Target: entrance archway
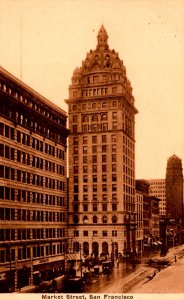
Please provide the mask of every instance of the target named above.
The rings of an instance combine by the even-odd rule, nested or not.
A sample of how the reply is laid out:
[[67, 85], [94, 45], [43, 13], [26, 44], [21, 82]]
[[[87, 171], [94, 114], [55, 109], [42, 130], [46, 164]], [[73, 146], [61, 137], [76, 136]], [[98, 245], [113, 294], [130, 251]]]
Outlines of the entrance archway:
[[96, 259], [99, 255], [99, 246], [97, 242], [93, 242], [92, 245], [92, 254]]

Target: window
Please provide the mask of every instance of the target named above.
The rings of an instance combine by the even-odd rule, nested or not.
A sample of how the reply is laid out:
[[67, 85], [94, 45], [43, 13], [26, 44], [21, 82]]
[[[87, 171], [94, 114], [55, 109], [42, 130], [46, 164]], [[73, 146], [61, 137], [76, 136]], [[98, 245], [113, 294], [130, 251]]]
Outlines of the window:
[[93, 223], [97, 223], [98, 221], [97, 216], [93, 216]]
[[102, 218], [102, 222], [105, 223], [107, 223], [108, 218], [107, 217], [105, 214]]
[[102, 143], [107, 143], [107, 136], [106, 135], [102, 135]]
[[74, 174], [78, 174], [78, 166], [74, 166]]
[[86, 154], [87, 154], [87, 146], [83, 146], [83, 153]]
[[78, 230], [74, 230], [74, 237], [79, 237], [79, 231]]
[[74, 183], [78, 183], [79, 181], [78, 176], [74, 176]]
[[83, 201], [88, 201], [88, 195], [87, 194], [83, 194]]
[[73, 143], [74, 145], [78, 145], [78, 137], [74, 137], [73, 139]]
[[117, 211], [117, 204], [112, 204], [112, 211]]
[[77, 125], [73, 125], [73, 132], [77, 132]]
[[102, 145], [102, 152], [106, 152], [107, 150], [107, 146], [106, 145]]
[[116, 172], [116, 164], [112, 164], [112, 172]]
[[83, 231], [83, 236], [88, 236], [88, 231]]
[[115, 120], [117, 119], [117, 112], [112, 112], [112, 119]]
[[93, 192], [97, 192], [97, 185], [93, 185]]
[[112, 154], [112, 162], [116, 162], [116, 154]]
[[88, 211], [88, 206], [89, 205], [85, 204], [83, 206], [83, 211]]
[[118, 217], [114, 216], [112, 218], [112, 223], [117, 223], [117, 218]]
[[107, 176], [108, 175], [104, 174], [102, 176], [102, 181], [105, 182], [107, 181]]
[[92, 153], [96, 153], [97, 151], [97, 146], [92, 146]]
[[117, 236], [117, 230], [113, 230], [112, 232], [112, 236], [115, 236], [113, 237]]
[[93, 175], [92, 178], [93, 182], [97, 182], [97, 175]]
[[93, 201], [97, 201], [97, 194], [93, 194]]
[[88, 166], [83, 166], [83, 173], [87, 173], [88, 171]]
[[88, 192], [88, 187], [89, 186], [85, 185], [83, 187], [83, 192]]
[[116, 130], [117, 128], [117, 122], [112, 122], [112, 129]]
[[102, 162], [106, 162], [106, 155], [102, 155]]
[[96, 237], [98, 236], [98, 231], [93, 231], [93, 236]]
[[92, 169], [93, 173], [97, 173], [97, 165], [92, 165]]
[[97, 163], [97, 155], [93, 155], [92, 158], [93, 156], [93, 163]]
[[116, 135], [114, 134], [112, 135], [111, 136], [111, 140], [112, 144], [114, 142], [116, 142]]
[[102, 204], [102, 209], [103, 211], [107, 211], [107, 204]]
[[112, 174], [112, 181], [117, 181], [117, 175], [116, 174]]
[[106, 184], [102, 184], [102, 190], [103, 192], [107, 192], [107, 185]]
[[78, 162], [78, 156], [74, 156], [74, 164], [78, 164], [79, 160]]
[[83, 144], [87, 144], [87, 137], [85, 135], [83, 138]]
[[106, 165], [102, 165], [102, 172], [107, 172], [107, 166]]
[[117, 185], [116, 184], [112, 184], [112, 191], [116, 191], [117, 189]]
[[83, 156], [83, 163], [87, 163], [88, 161], [87, 160], [87, 156]]
[[93, 204], [93, 211], [97, 211], [97, 204]]
[[107, 194], [102, 194], [102, 199], [103, 201], [107, 201]]
[[112, 144], [111, 147], [112, 152], [116, 152], [116, 144]]
[[102, 231], [102, 236], [105, 237], [103, 236], [107, 236], [107, 231], [105, 230]]
[[97, 136], [92, 136], [92, 143], [95, 143], [96, 145], [97, 141]]

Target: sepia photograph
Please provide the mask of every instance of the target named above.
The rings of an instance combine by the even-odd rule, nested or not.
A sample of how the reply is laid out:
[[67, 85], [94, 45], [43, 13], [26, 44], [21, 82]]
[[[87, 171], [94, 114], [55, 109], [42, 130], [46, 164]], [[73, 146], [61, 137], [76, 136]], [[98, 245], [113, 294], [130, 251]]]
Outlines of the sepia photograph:
[[154, 299], [183, 299], [184, 291], [184, 85], [184, 0], [0, 0], [0, 298], [4, 300], [13, 296], [17, 299], [50, 299], [95, 300]]

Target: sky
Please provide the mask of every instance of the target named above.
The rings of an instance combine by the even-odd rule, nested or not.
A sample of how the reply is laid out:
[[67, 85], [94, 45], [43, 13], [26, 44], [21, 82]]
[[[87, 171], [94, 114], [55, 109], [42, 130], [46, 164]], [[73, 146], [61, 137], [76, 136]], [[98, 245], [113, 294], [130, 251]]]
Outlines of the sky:
[[165, 178], [167, 159], [174, 154], [181, 158], [184, 167], [184, 40], [184, 0], [42, 0], [0, 0], [0, 65], [14, 75], [67, 112], [68, 108], [64, 100], [68, 98], [68, 89], [74, 69], [80, 67], [90, 49], [96, 49], [98, 31], [102, 24], [106, 28], [109, 38], [108, 42], [110, 49], [115, 49], [126, 66], [127, 76], [131, 83], [135, 100], [135, 105], [139, 112], [136, 116], [135, 130], [136, 134], [136, 178], [143, 179]]

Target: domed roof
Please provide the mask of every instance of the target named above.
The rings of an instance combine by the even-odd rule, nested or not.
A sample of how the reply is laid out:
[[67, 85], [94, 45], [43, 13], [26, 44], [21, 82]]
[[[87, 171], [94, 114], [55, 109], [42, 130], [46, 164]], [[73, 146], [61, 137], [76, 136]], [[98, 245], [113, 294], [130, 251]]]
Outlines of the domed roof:
[[[87, 76], [95, 73], [99, 75], [101, 72], [102, 76], [100, 78], [104, 77], [108, 78], [108, 82], [110, 81], [117, 80], [122, 83], [122, 84], [133, 98], [132, 92], [132, 88], [130, 82], [127, 78], [126, 73], [126, 69], [124, 65], [122, 60], [119, 58], [119, 54], [114, 49], [110, 49], [108, 43], [108, 35], [106, 30], [102, 24], [98, 32], [97, 39], [97, 44], [96, 49], [89, 51], [86, 55], [86, 57], [82, 64], [81, 68], [76, 68], [73, 73], [72, 84], [78, 84], [79, 82], [82, 84], [86, 84], [86, 78]], [[88, 84], [92, 84], [89, 81]]]
[[171, 156], [168, 160], [168, 162], [173, 161], [181, 161], [181, 159], [174, 154], [174, 155]]
[[123, 64], [123, 62], [119, 57], [118, 53], [114, 50], [110, 50], [107, 42], [108, 40], [108, 36], [106, 31], [103, 25], [102, 25], [99, 31], [97, 36], [97, 40], [98, 42], [95, 50], [90, 50], [82, 64], [82, 71], [83, 75], [84, 75], [89, 72], [98, 71], [112, 71], [116, 70], [117, 72], [122, 73], [123, 73], [125, 77], [126, 73], [126, 70]]

